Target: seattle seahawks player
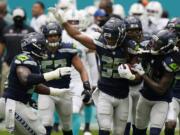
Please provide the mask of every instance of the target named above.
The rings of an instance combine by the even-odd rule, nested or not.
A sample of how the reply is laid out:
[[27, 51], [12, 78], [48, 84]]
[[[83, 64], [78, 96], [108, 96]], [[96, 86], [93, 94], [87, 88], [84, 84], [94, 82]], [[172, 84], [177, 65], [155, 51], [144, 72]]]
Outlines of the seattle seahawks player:
[[[169, 105], [169, 109], [167, 117], [167, 121], [165, 125], [165, 135], [173, 135], [175, 134], [176, 122], [178, 117], [179, 119], [180, 121], [180, 117], [177, 116], [180, 116], [180, 107], [179, 109], [180, 102], [180, 91], [179, 93], [180, 85], [180, 73], [179, 71], [176, 75], [175, 80], [176, 78], [175, 86], [174, 84], [173, 91], [173, 97], [172, 101]], [[167, 29], [175, 33], [176, 33], [178, 39], [179, 41], [180, 32], [180, 18], [174, 18], [170, 20], [167, 25]], [[179, 45], [178, 45], [180, 42], [178, 41], [177, 45], [175, 46], [179, 47]], [[178, 59], [180, 59], [179, 56]]]
[[16, 56], [13, 60], [10, 67], [10, 72], [8, 78], [8, 83], [7, 87], [4, 92], [3, 96], [0, 100], [0, 118], [5, 118], [6, 122], [6, 126], [9, 132], [14, 132], [15, 135], [45, 135], [46, 133], [45, 129], [42, 124], [35, 111], [33, 111], [33, 108], [29, 106], [29, 102], [30, 102], [33, 91], [43, 94], [47, 95], [58, 96], [64, 96], [69, 94], [70, 90], [65, 88], [61, 89], [50, 87], [45, 86], [47, 85], [40, 84], [54, 79], [57, 79], [65, 75], [70, 74], [70, 68], [66, 67], [57, 69], [53, 71], [42, 74], [40, 72], [39, 60], [44, 58], [46, 56], [45, 53], [46, 40], [43, 34], [35, 33], [30, 33], [25, 36], [22, 40], [21, 46], [22, 46], [23, 53]]
[[[132, 70], [138, 73], [142, 78], [144, 82], [144, 83], [143, 87], [141, 91], [141, 95], [138, 102], [136, 110], [136, 117], [134, 131], [133, 135], [146, 135], [146, 130], [148, 126], [148, 125], [150, 121], [150, 135], [160, 135], [161, 130], [165, 122], [168, 111], [169, 102], [171, 102], [171, 92], [170, 90], [174, 81], [175, 72], [179, 69], [179, 68], [173, 56], [174, 56], [174, 50], [176, 39], [176, 37], [174, 33], [170, 32], [167, 30], [163, 30], [154, 35], [153, 35], [150, 41], [144, 43], [147, 43], [147, 48], [150, 54], [146, 56], [147, 55], [143, 56], [143, 61], [145, 62], [142, 62], [143, 68], [141, 65], [138, 65], [131, 69]], [[147, 69], [144, 71], [143, 67], [144, 68]]]
[[113, 17], [104, 24], [101, 35], [98, 40], [94, 40], [90, 38], [84, 34], [75, 29], [62, 17], [62, 13], [58, 12], [56, 8], [50, 8], [51, 11], [57, 19], [63, 26], [66, 30], [68, 34], [88, 48], [95, 50], [99, 56], [100, 64], [100, 78], [98, 82], [98, 87], [93, 94], [93, 98], [95, 102], [97, 109], [97, 116], [99, 127], [99, 135], [110, 135], [111, 126], [113, 122], [113, 134], [115, 135], [124, 134], [124, 131], [126, 124], [128, 116], [128, 101], [129, 103], [128, 97], [129, 87], [128, 80], [133, 80], [137, 77], [132, 74], [129, 68], [125, 65], [126, 69], [122, 69], [124, 74], [121, 77], [118, 73], [117, 68], [118, 70], [118, 65], [123, 63], [127, 63], [127, 52], [124, 46], [120, 46], [126, 35], [125, 28], [126, 30], [124, 21], [117, 17]]
[[[126, 40], [127, 41], [126, 43], [128, 47], [128, 49], [129, 55], [133, 55], [129, 58], [138, 59], [137, 50], [139, 48], [137, 48], [140, 44], [140, 43], [143, 38], [143, 34], [141, 20], [134, 16], [129, 16], [125, 18], [126, 28], [127, 33]], [[128, 122], [126, 126], [126, 129], [124, 135], [129, 135], [130, 133], [131, 123], [134, 126], [135, 117], [136, 113], [136, 108], [138, 100], [140, 95], [139, 91], [142, 87], [143, 84], [142, 79], [138, 79], [140, 80], [136, 80], [130, 81], [130, 83], [129, 102], [129, 111]], [[135, 60], [130, 60], [133, 61]], [[132, 65], [134, 64], [133, 62]], [[136, 61], [138, 61], [137, 59]]]
[[[47, 48], [47, 52], [48, 58], [41, 61], [42, 71], [43, 73], [48, 71], [52, 71], [58, 67], [70, 67], [72, 64], [79, 73], [85, 90], [84, 90], [83, 94], [87, 93], [85, 92], [91, 90], [90, 84], [89, 82], [87, 73], [81, 61], [79, 56], [77, 55], [77, 51], [71, 43], [67, 43], [61, 42], [62, 38], [62, 29], [58, 23], [54, 22], [49, 22], [42, 28], [42, 32], [45, 36], [48, 42]], [[62, 125], [63, 134], [66, 135], [72, 135], [71, 121], [72, 109], [72, 98], [68, 96], [64, 96], [60, 98], [45, 96], [47, 95], [39, 95], [38, 104], [40, 115], [42, 119], [43, 125], [46, 127], [47, 135], [50, 135], [53, 124], [53, 116], [55, 109], [56, 109], [60, 116]], [[70, 80], [70, 75], [66, 75], [68, 76], [61, 77], [60, 79], [50, 81], [44, 84], [48, 85], [46, 86], [61, 88], [69, 88]], [[86, 96], [83, 100], [86, 102]]]

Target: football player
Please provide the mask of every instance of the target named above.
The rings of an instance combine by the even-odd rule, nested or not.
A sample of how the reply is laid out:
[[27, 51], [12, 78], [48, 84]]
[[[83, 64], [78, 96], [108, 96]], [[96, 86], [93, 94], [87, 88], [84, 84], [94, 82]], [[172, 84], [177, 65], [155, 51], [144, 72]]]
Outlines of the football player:
[[[84, 89], [82, 93], [83, 95], [88, 93], [91, 89], [87, 73], [81, 61], [79, 56], [77, 55], [77, 51], [71, 43], [67, 43], [61, 42], [62, 38], [62, 29], [58, 23], [54, 22], [49, 22], [42, 28], [42, 32], [45, 36], [48, 42], [47, 49], [48, 58], [41, 61], [41, 64], [43, 73], [49, 71], [51, 71], [59, 67], [70, 67], [72, 64], [79, 73], [82, 81], [82, 85]], [[56, 109], [60, 116], [62, 125], [63, 134], [66, 135], [71, 135], [72, 133], [71, 123], [72, 107], [72, 98], [67, 96], [64, 96], [60, 98], [51, 97], [44, 95], [39, 95], [38, 104], [40, 115], [42, 119], [43, 125], [46, 127], [47, 135], [50, 135], [53, 124], [53, 116], [55, 109]], [[61, 77], [60, 79], [50, 81], [46, 83], [45, 84], [52, 87], [63, 88], [69, 88], [70, 82], [70, 75], [66, 75], [68, 76]], [[89, 97], [84, 96], [83, 101], [85, 102], [89, 102], [90, 95]]]
[[53, 71], [41, 74], [40, 70], [39, 61], [40, 60], [46, 57], [46, 52], [45, 50], [46, 42], [45, 38], [43, 34], [35, 33], [31, 33], [26, 35], [23, 39], [21, 43], [21, 48], [22, 46], [23, 53], [16, 56], [12, 62], [10, 68], [10, 72], [8, 78], [8, 83], [7, 87], [4, 92], [3, 96], [0, 100], [0, 117], [5, 118], [6, 122], [6, 126], [10, 133], [14, 132], [15, 135], [20, 135], [24, 134], [29, 135], [36, 134], [41, 135], [45, 135], [46, 131], [36, 113], [30, 105], [31, 98], [33, 91], [42, 94], [54, 96], [64, 96], [70, 94], [70, 90], [65, 88], [61, 89], [50, 87], [45, 86], [47, 85], [40, 84], [48, 81], [62, 77], [65, 75], [70, 74], [70, 67], [59, 68]]
[[165, 122], [168, 111], [169, 102], [171, 102], [171, 90], [174, 79], [175, 72], [179, 69], [178, 65], [175, 60], [173, 56], [174, 56], [174, 50], [176, 39], [176, 37], [174, 33], [170, 32], [167, 30], [163, 30], [159, 32], [158, 33], [158, 34], [152, 36], [151, 40], [144, 42], [148, 45], [146, 47], [149, 52], [149, 54], [143, 55], [142, 63], [143, 67], [140, 65], [135, 66], [132, 70], [138, 73], [142, 78], [144, 82], [144, 83], [143, 87], [140, 92], [141, 94], [137, 105], [136, 112], [136, 117], [134, 129], [134, 135], [146, 135], [146, 130], [148, 126], [149, 122], [150, 124], [150, 135], [160, 135], [161, 129], [162, 129]]
[[126, 69], [122, 69], [123, 71], [122, 75], [118, 75], [118, 64], [122, 64], [127, 62], [127, 52], [125, 46], [121, 46], [125, 38], [126, 34], [125, 28], [126, 29], [124, 21], [117, 17], [113, 17], [105, 23], [104, 27], [103, 25], [101, 36], [98, 40], [94, 40], [82, 33], [75, 29], [62, 17], [62, 13], [58, 12], [56, 8], [50, 8], [51, 12], [55, 15], [60, 24], [61, 23], [68, 33], [68, 34], [88, 48], [96, 51], [99, 56], [100, 64], [100, 77], [98, 83], [98, 88], [94, 91], [93, 96], [94, 101], [97, 108], [97, 116], [99, 127], [99, 135], [110, 135], [111, 127], [112, 122], [113, 124], [113, 134], [115, 135], [124, 134], [124, 131], [126, 124], [128, 116], [128, 104], [129, 102], [128, 97], [129, 87], [128, 80], [133, 80], [137, 77], [132, 74], [129, 68], [125, 65]]
[[[137, 48], [138, 45], [139, 47], [141, 40], [142, 42], [143, 36], [142, 25], [140, 19], [136, 18], [138, 17], [131, 16], [129, 16], [125, 18], [126, 28], [127, 34], [126, 39], [128, 42], [127, 41], [129, 56], [131, 53], [131, 58], [136, 59], [138, 59]], [[130, 133], [131, 123], [134, 126], [135, 117], [136, 113], [136, 108], [138, 100], [140, 95], [139, 91], [142, 87], [143, 84], [142, 79], [138, 79], [140, 80], [136, 80], [130, 81], [130, 85], [129, 102], [129, 111], [128, 122], [126, 127], [125, 134], [123, 135], [129, 135]], [[136, 63], [138, 60], [135, 61], [135, 62]], [[133, 61], [135, 60], [130, 60]], [[132, 65], [134, 64], [133, 62]]]
[[[89, 133], [90, 135], [90, 122], [92, 114], [92, 107], [91, 103], [87, 104], [84, 105], [81, 99], [81, 94], [83, 90], [83, 81], [82, 83], [79, 73], [75, 70], [77, 69], [73, 68], [71, 75], [70, 89], [74, 92], [73, 99], [73, 117], [72, 121], [73, 125], [73, 133], [74, 135], [78, 135], [79, 133], [81, 121], [81, 113], [80, 115], [82, 108], [85, 110], [84, 116], [85, 114], [85, 124], [84, 133], [87, 134]], [[80, 43], [69, 36], [66, 31], [63, 31], [63, 33], [62, 38], [63, 42], [70, 42], [75, 45], [78, 51], [78, 54], [82, 61], [85, 66], [85, 67], [88, 72], [92, 86], [95, 87], [97, 86], [98, 74], [96, 60], [94, 52], [85, 47]], [[89, 25], [88, 20], [88, 15], [84, 13], [81, 12], [83, 11], [77, 11], [69, 10], [65, 15], [68, 22], [75, 28], [80, 29], [85, 33], [86, 33], [86, 29], [88, 26]]]
[[147, 24], [146, 28], [144, 28], [145, 33], [148, 33], [152, 35], [152, 34], [156, 34], [159, 31], [165, 28], [169, 20], [166, 18], [162, 18], [163, 8], [160, 2], [156, 1], [150, 1], [145, 8], [146, 9], [147, 17]]
[[[165, 135], [173, 135], [175, 134], [175, 130], [177, 118], [179, 118], [180, 120], [180, 117], [178, 117], [180, 112], [180, 107], [179, 109], [180, 101], [180, 95], [179, 91], [180, 87], [180, 75], [179, 71], [176, 75], [175, 80], [176, 78], [176, 82], [173, 89], [173, 97], [172, 101], [169, 106], [169, 109], [167, 117], [167, 121], [165, 125]], [[170, 20], [167, 25], [168, 30], [172, 31], [172, 32], [176, 33], [178, 39], [179, 41], [180, 31], [180, 18], [174, 18]], [[178, 40], [177, 46], [179, 47], [179, 42]], [[180, 57], [176, 58], [179, 59], [179, 58]]]

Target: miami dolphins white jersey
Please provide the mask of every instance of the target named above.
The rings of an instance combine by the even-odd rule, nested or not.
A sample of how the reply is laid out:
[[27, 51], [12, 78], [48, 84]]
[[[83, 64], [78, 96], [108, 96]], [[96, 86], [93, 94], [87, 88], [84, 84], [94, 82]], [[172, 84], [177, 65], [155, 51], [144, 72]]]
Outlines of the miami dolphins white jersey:
[[148, 19], [141, 23], [143, 23], [143, 29], [145, 33], [154, 34], [161, 30], [165, 28], [168, 22], [168, 19], [164, 18], [161, 18], [156, 20], [151, 19], [153, 20]]
[[[97, 85], [98, 75], [97, 65], [95, 55], [94, 53], [90, 53], [90, 50], [82, 45], [82, 44], [72, 38], [68, 35], [66, 31], [63, 31], [62, 37], [62, 41], [65, 42], [69, 42], [73, 43], [75, 47], [76, 47], [78, 51], [78, 55], [79, 55], [88, 73], [90, 82], [93, 86], [96, 86]], [[81, 82], [80, 74], [77, 72], [75, 68], [72, 69], [71, 78], [71, 82]]]
[[92, 36], [93, 39], [95, 39], [99, 38], [100, 35], [102, 30], [101, 29], [97, 24], [92, 24], [89, 28], [88, 26], [86, 33], [87, 33]]
[[45, 24], [47, 20], [47, 18], [45, 14], [43, 14], [38, 17], [37, 18], [33, 17], [30, 23], [30, 25], [33, 29], [34, 28], [35, 31], [37, 32], [41, 32], [41, 28], [44, 24], [45, 26]]

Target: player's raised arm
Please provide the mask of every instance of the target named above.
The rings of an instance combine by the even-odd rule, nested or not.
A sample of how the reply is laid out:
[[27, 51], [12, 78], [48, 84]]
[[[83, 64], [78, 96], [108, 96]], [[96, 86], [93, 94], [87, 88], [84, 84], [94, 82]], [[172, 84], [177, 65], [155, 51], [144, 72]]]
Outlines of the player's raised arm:
[[94, 45], [93, 39], [92, 39], [86, 35], [82, 33], [68, 23], [63, 16], [64, 15], [62, 11], [58, 11], [58, 9], [54, 8], [49, 8], [49, 12], [53, 13], [54, 16], [62, 26], [63, 26], [70, 36], [78, 41], [88, 48], [91, 49], [95, 50], [96, 48], [95, 43]]

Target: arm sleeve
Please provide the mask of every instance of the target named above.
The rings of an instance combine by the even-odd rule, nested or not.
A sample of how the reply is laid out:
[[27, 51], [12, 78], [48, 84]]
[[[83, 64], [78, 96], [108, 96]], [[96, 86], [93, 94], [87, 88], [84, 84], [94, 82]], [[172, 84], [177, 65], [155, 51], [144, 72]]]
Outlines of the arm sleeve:
[[89, 64], [90, 72], [90, 78], [92, 82], [92, 86], [97, 86], [97, 83], [99, 76], [97, 64], [96, 57], [94, 52], [90, 52], [92, 53], [87, 53], [87, 59]]

